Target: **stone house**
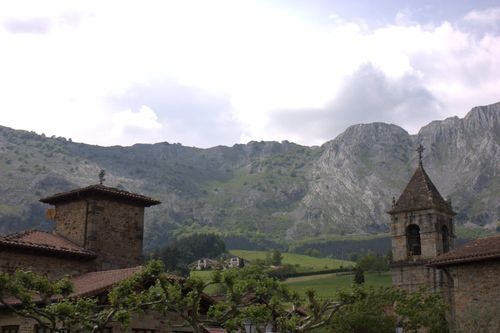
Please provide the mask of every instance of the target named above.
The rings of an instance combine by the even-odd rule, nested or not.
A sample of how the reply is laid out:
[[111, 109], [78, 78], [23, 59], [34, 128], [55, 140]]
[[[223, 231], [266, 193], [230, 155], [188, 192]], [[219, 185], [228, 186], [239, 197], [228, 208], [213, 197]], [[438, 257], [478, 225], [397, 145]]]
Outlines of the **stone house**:
[[465, 327], [474, 321], [476, 329], [479, 324], [485, 325], [481, 332], [500, 332], [500, 236], [489, 237], [473, 241], [460, 248], [454, 246], [455, 233], [453, 221], [454, 212], [449, 201], [444, 200], [423, 167], [421, 154], [424, 148], [419, 146], [419, 165], [397, 202], [393, 197], [393, 204], [388, 212], [391, 218], [390, 227], [393, 259], [391, 263], [392, 285], [413, 292], [424, 286], [428, 292], [441, 293], [450, 307], [449, 316], [452, 332], [471, 332]]
[[[159, 204], [157, 200], [138, 194], [98, 184], [58, 194], [39, 200], [55, 207], [48, 209], [48, 213], [54, 220], [54, 228], [52, 232], [48, 232], [33, 230], [0, 237], [0, 272], [12, 272], [19, 267], [54, 278], [70, 276], [74, 285], [74, 291], [71, 297], [95, 296], [105, 295], [112, 286], [130, 276], [141, 269], [143, 240], [144, 208]], [[172, 315], [163, 316], [156, 313], [151, 312], [134, 316], [126, 329], [118, 325], [110, 325], [105, 333], [120, 333], [124, 332], [149, 333], [191, 332], [187, 327], [177, 327], [178, 320]], [[35, 326], [35, 321], [17, 317], [3, 310], [0, 314], [0, 328], [2, 333], [47, 333], [43, 328]], [[178, 279], [174, 275], [170, 279]]]
[[197, 270], [201, 270], [212, 269], [217, 268], [219, 265], [219, 263], [215, 260], [208, 258], [202, 258], [197, 261], [196, 261], [195, 265], [194, 265]]
[[244, 259], [237, 256], [231, 256], [233, 257], [229, 257], [225, 262], [227, 268], [241, 268], [245, 266], [245, 261]]

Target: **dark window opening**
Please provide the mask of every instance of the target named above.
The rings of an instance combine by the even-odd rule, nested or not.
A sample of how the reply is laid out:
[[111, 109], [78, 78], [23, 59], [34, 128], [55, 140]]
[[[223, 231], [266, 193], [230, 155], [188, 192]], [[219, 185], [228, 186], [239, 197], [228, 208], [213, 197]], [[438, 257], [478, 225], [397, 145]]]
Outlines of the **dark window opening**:
[[152, 329], [132, 329], [132, 332], [135, 333], [156, 333], [156, 330]]
[[416, 224], [412, 224], [408, 226], [407, 231], [408, 256], [419, 255], [421, 254], [421, 252], [420, 229]]
[[[47, 327], [41, 326], [37, 324], [34, 328], [34, 333], [52, 333], [53, 331], [53, 330]], [[70, 330], [68, 329], [59, 329], [58, 332], [61, 333], [70, 333]]]
[[1, 328], [1, 332], [4, 333], [18, 333], [19, 329], [19, 326], [17, 325], [8, 325], [6, 326], [2, 326]]
[[447, 227], [445, 226], [443, 226], [441, 232], [442, 236], [443, 252], [444, 253], [448, 252], [450, 250], [449, 237], [449, 232]]

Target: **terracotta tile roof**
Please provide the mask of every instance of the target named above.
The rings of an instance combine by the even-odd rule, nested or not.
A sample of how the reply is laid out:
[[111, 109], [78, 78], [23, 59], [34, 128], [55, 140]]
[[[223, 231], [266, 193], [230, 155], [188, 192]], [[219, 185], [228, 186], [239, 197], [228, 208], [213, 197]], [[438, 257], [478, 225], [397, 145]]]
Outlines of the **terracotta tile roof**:
[[477, 239], [468, 243], [461, 247], [450, 251], [437, 257], [429, 262], [428, 266], [443, 266], [461, 264], [486, 260], [496, 259], [500, 259], [500, 235], [485, 238]]
[[7, 249], [33, 252], [41, 254], [56, 254], [87, 259], [95, 258], [96, 254], [91, 251], [87, 250], [68, 240], [58, 235], [42, 231], [34, 230], [7, 235], [0, 238], [0, 249]]
[[[135, 267], [102, 271], [97, 271], [85, 273], [84, 274], [72, 277], [72, 279], [74, 290], [70, 297], [94, 296], [108, 290], [116, 284], [130, 277], [135, 273], [143, 269], [143, 266], [137, 266]], [[172, 281], [184, 281], [185, 279], [179, 276], [168, 274], [166, 274], [167, 278]]]
[[453, 214], [454, 213], [450, 205], [444, 200], [439, 192], [428, 176], [421, 164], [420, 163], [414, 174], [396, 203], [388, 213], [394, 213], [434, 208]]
[[74, 290], [70, 297], [94, 296], [107, 290], [116, 284], [130, 277], [135, 273], [139, 271], [144, 267], [141, 266], [129, 268], [112, 270], [91, 272], [73, 277], [72, 280], [74, 286]]
[[[73, 291], [69, 296], [70, 298], [85, 297], [92, 297], [107, 291], [120, 282], [129, 278], [134, 274], [144, 268], [141, 266], [137, 266], [135, 267], [111, 270], [90, 272], [75, 276], [71, 278], [73, 285]], [[184, 278], [174, 275], [166, 274], [169, 279], [173, 281], [184, 281]], [[22, 304], [19, 299], [11, 298], [6, 301], [12, 305]], [[53, 298], [54, 301], [61, 300], [61, 295]], [[39, 302], [39, 298], [34, 301]]]
[[219, 327], [203, 327], [204, 331], [204, 333], [226, 333], [228, 332], [224, 329]]
[[39, 200], [40, 202], [52, 204], [73, 200], [81, 197], [83, 198], [88, 196], [97, 194], [106, 196], [140, 205], [146, 207], [159, 204], [162, 202], [146, 196], [111, 187], [105, 186], [100, 184], [96, 184], [66, 192], [59, 193]]

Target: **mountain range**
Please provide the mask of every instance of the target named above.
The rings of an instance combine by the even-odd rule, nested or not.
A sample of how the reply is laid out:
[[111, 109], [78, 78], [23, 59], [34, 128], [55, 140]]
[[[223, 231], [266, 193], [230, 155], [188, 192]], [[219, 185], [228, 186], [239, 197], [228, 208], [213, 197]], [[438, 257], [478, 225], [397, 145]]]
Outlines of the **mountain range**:
[[49, 229], [52, 223], [45, 218], [45, 207], [38, 202], [39, 198], [50, 194], [96, 183], [100, 169], [106, 169], [106, 185], [141, 193], [161, 200], [163, 204], [148, 210], [146, 216], [146, 248], [154, 248], [174, 238], [201, 231], [216, 232], [237, 240], [272, 244], [337, 235], [355, 235], [387, 232], [389, 219], [386, 212], [393, 198], [401, 193], [417, 165], [416, 146], [421, 143], [425, 148], [423, 160], [424, 167], [443, 196], [450, 199], [457, 214], [455, 223], [473, 228], [495, 229], [500, 218], [500, 103], [472, 108], [464, 118], [453, 117], [429, 123], [413, 136], [397, 125], [381, 123], [359, 124], [350, 127], [334, 139], [318, 147], [309, 147], [287, 142], [253, 142], [202, 149], [164, 142], [155, 144], [138, 144], [128, 147], [103, 147], [74, 142], [62, 137], [48, 137], [31, 132], [0, 127], [0, 232], [4, 233], [33, 228]]

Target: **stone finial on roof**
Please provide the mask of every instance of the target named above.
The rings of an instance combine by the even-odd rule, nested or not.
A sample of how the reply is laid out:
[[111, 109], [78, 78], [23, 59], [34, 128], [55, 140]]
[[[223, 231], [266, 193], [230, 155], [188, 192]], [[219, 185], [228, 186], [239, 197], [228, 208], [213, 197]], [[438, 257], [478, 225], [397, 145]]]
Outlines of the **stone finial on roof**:
[[436, 208], [451, 214], [455, 214], [454, 213], [449, 202], [445, 201], [425, 171], [422, 162], [422, 154], [425, 149], [420, 143], [416, 150], [419, 156], [419, 163], [415, 172], [397, 201], [392, 200], [392, 207], [389, 213], [407, 212], [432, 208]]
[[105, 178], [104, 178], [106, 173], [104, 169], [101, 169], [98, 176], [99, 176], [99, 184], [102, 185], [103, 185], [103, 184], [105, 180]]
[[423, 144], [419, 144], [419, 145], [416, 150], [419, 156], [419, 165], [422, 165], [422, 157], [423, 151], [426, 149], [421, 145]]

